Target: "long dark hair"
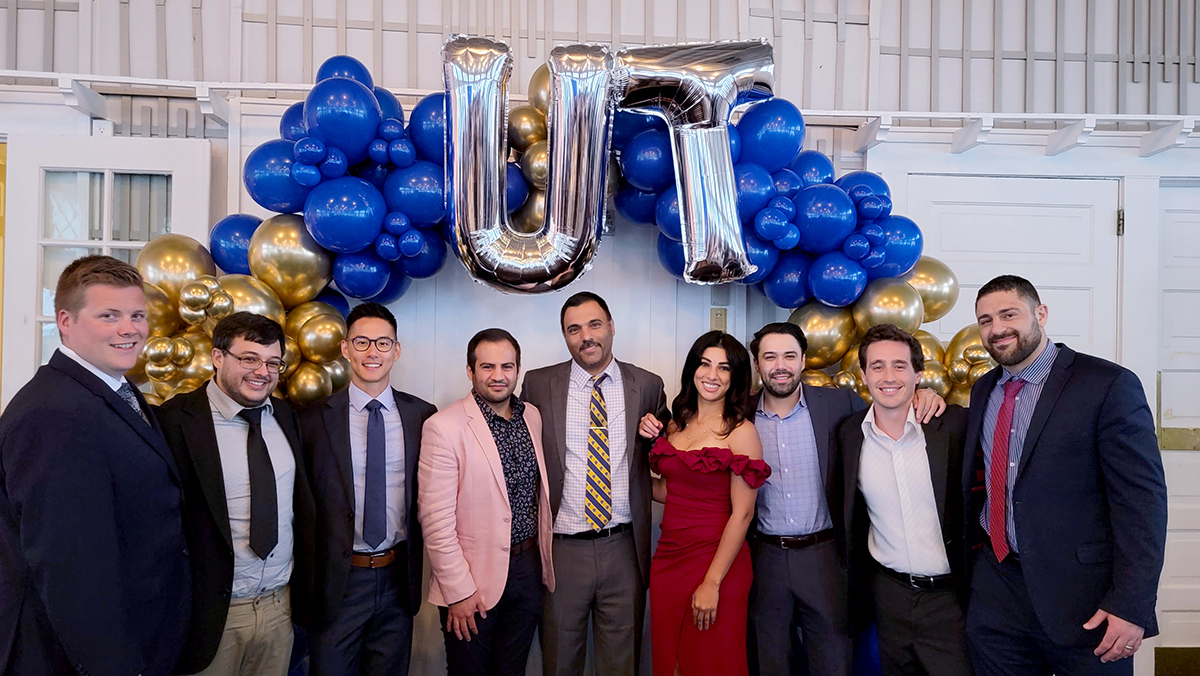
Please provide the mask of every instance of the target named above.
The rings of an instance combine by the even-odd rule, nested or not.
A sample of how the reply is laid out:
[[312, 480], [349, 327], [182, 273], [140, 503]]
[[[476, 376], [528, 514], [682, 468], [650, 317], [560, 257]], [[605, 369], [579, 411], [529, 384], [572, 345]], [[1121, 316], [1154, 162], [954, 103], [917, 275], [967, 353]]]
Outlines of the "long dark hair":
[[720, 436], [727, 436], [743, 421], [747, 418], [751, 380], [750, 358], [744, 346], [735, 337], [720, 331], [711, 331], [699, 337], [688, 352], [682, 371], [680, 392], [672, 404], [672, 416], [679, 430], [683, 430], [698, 411], [698, 392], [693, 378], [701, 363], [702, 356], [707, 349], [716, 347], [724, 349], [730, 368], [730, 386], [725, 396], [723, 415], [724, 425]]

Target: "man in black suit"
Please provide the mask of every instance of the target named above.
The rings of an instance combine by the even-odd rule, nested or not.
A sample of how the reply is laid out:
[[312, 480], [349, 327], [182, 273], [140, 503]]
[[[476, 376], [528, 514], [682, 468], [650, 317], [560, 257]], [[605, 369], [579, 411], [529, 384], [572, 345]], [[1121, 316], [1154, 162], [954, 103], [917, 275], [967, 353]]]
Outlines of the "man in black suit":
[[182, 646], [190, 602], [188, 553], [183, 528], [179, 474], [153, 413], [123, 375], [135, 365], [148, 332], [142, 277], [134, 267], [108, 256], [87, 256], [68, 265], [59, 277], [55, 299], [57, 326], [63, 344], [16, 395], [0, 419], [0, 673], [20, 676], [89, 674], [93, 676], [168, 675]]
[[219, 321], [213, 331], [213, 378], [204, 387], [168, 400], [159, 410], [165, 434], [184, 479], [188, 535], [193, 552], [193, 610], [186, 648], [177, 668], [180, 673], [200, 673], [216, 676], [283, 676], [289, 669], [293, 640], [293, 622], [307, 624], [312, 588], [315, 509], [302, 458], [297, 418], [286, 400], [271, 398], [283, 369], [284, 336], [281, 327], [269, 317], [239, 311]]
[[[991, 280], [979, 290], [975, 308], [983, 344], [1000, 366], [979, 379], [973, 387], [963, 481], [967, 528], [983, 530], [986, 544], [974, 559], [972, 594], [967, 617], [968, 646], [978, 676], [1027, 675], [1132, 674], [1132, 657], [1145, 637], [1157, 635], [1155, 604], [1165, 547], [1167, 506], [1164, 472], [1154, 432], [1154, 422], [1137, 376], [1123, 367], [1051, 342], [1043, 330], [1049, 313], [1030, 281], [1008, 274]], [[970, 492], [974, 477], [982, 477], [985, 490]]]
[[943, 415], [922, 425], [916, 418], [911, 404], [925, 364], [920, 343], [913, 336], [891, 324], [872, 326], [860, 342], [858, 357], [873, 403], [867, 410], [847, 418], [838, 429], [835, 490], [840, 497], [841, 529], [849, 563], [851, 623], [856, 628], [865, 627], [873, 616], [877, 623], [879, 651], [883, 676], [962, 676], [971, 673], [965, 645], [964, 614], [968, 589], [964, 579], [963, 512], [961, 503], [962, 457], [968, 416], [963, 408], [951, 405]]
[[437, 411], [434, 405], [389, 386], [390, 374], [401, 353], [395, 318], [384, 305], [368, 302], [356, 306], [347, 319], [348, 331], [340, 350], [351, 366], [350, 388], [304, 410], [300, 415], [306, 459], [311, 469], [320, 533], [316, 556], [319, 563], [314, 631], [310, 635], [311, 673], [315, 676], [404, 676], [409, 668], [414, 618], [420, 607], [423, 563], [423, 540], [417, 514], [417, 467], [423, 422]]
[[[638, 669], [651, 555], [651, 477], [648, 462], [649, 441], [637, 435], [638, 423], [644, 418], [665, 422], [669, 417], [662, 378], [635, 366], [615, 360], [612, 355], [614, 325], [606, 301], [592, 292], [579, 292], [566, 300], [560, 314], [560, 326], [572, 360], [528, 372], [520, 396], [543, 412], [542, 442], [545, 449], [551, 508], [554, 515], [554, 568], [564, 572], [554, 592], [546, 595], [540, 632], [545, 676], [573, 676], [584, 673], [589, 618], [593, 626], [596, 672], [600, 676], [634, 674]], [[610, 476], [596, 474], [607, 494], [593, 504], [606, 513], [591, 512], [586, 497], [589, 462], [605, 464]], [[603, 422], [606, 454], [589, 454], [589, 429]]]

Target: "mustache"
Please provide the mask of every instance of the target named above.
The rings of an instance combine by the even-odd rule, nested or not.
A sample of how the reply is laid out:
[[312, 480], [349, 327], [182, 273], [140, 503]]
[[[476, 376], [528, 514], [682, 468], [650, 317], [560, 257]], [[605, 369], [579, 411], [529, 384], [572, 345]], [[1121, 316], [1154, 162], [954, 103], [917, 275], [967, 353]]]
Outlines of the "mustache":
[[795, 376], [797, 374], [795, 372], [789, 369], [783, 368], [778, 368], [771, 371], [767, 374], [767, 378], [773, 378], [777, 375]]
[[592, 347], [600, 347], [600, 343], [596, 341], [592, 340], [586, 340], [581, 343], [580, 348], [584, 349]]
[[1001, 340], [1009, 338], [1020, 338], [1020, 333], [1011, 330], [1006, 332], [995, 334], [989, 337], [989, 343], [993, 344]]

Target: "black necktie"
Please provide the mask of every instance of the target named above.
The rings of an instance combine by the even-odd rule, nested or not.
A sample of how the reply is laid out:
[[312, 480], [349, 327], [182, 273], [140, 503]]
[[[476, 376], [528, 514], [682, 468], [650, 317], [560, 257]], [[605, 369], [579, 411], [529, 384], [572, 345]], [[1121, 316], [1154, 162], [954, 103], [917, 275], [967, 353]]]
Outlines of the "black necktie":
[[262, 434], [261, 418], [264, 409], [260, 407], [241, 410], [238, 415], [247, 421], [249, 425], [247, 444], [248, 467], [251, 496], [250, 533], [250, 549], [262, 559], [266, 559], [278, 542], [278, 511], [276, 481], [275, 475], [266, 444]]
[[369, 412], [367, 430], [365, 473], [365, 487], [363, 509], [363, 540], [374, 549], [386, 538], [386, 485], [385, 468], [386, 460], [385, 443], [386, 437], [381, 402], [373, 399], [365, 405]]

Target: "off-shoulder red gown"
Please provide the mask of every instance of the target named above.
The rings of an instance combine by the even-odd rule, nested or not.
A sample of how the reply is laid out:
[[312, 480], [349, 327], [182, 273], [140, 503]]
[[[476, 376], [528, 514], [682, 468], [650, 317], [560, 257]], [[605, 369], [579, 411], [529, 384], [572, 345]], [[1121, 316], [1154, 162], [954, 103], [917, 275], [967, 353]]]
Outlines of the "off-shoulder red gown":
[[746, 643], [748, 597], [753, 576], [748, 546], [744, 543], [721, 584], [715, 623], [706, 631], [700, 631], [693, 622], [691, 595], [702, 582], [713, 559], [731, 513], [730, 472], [738, 474], [751, 488], [759, 488], [771, 474], [765, 462], [733, 453], [730, 449], [710, 447], [687, 451], [675, 449], [664, 437], [658, 438], [650, 453], [651, 468], [667, 480], [667, 498], [662, 524], [662, 533], [651, 564], [650, 591], [653, 676], [673, 676], [677, 662], [683, 676], [713, 675], [736, 676], [748, 674]]

